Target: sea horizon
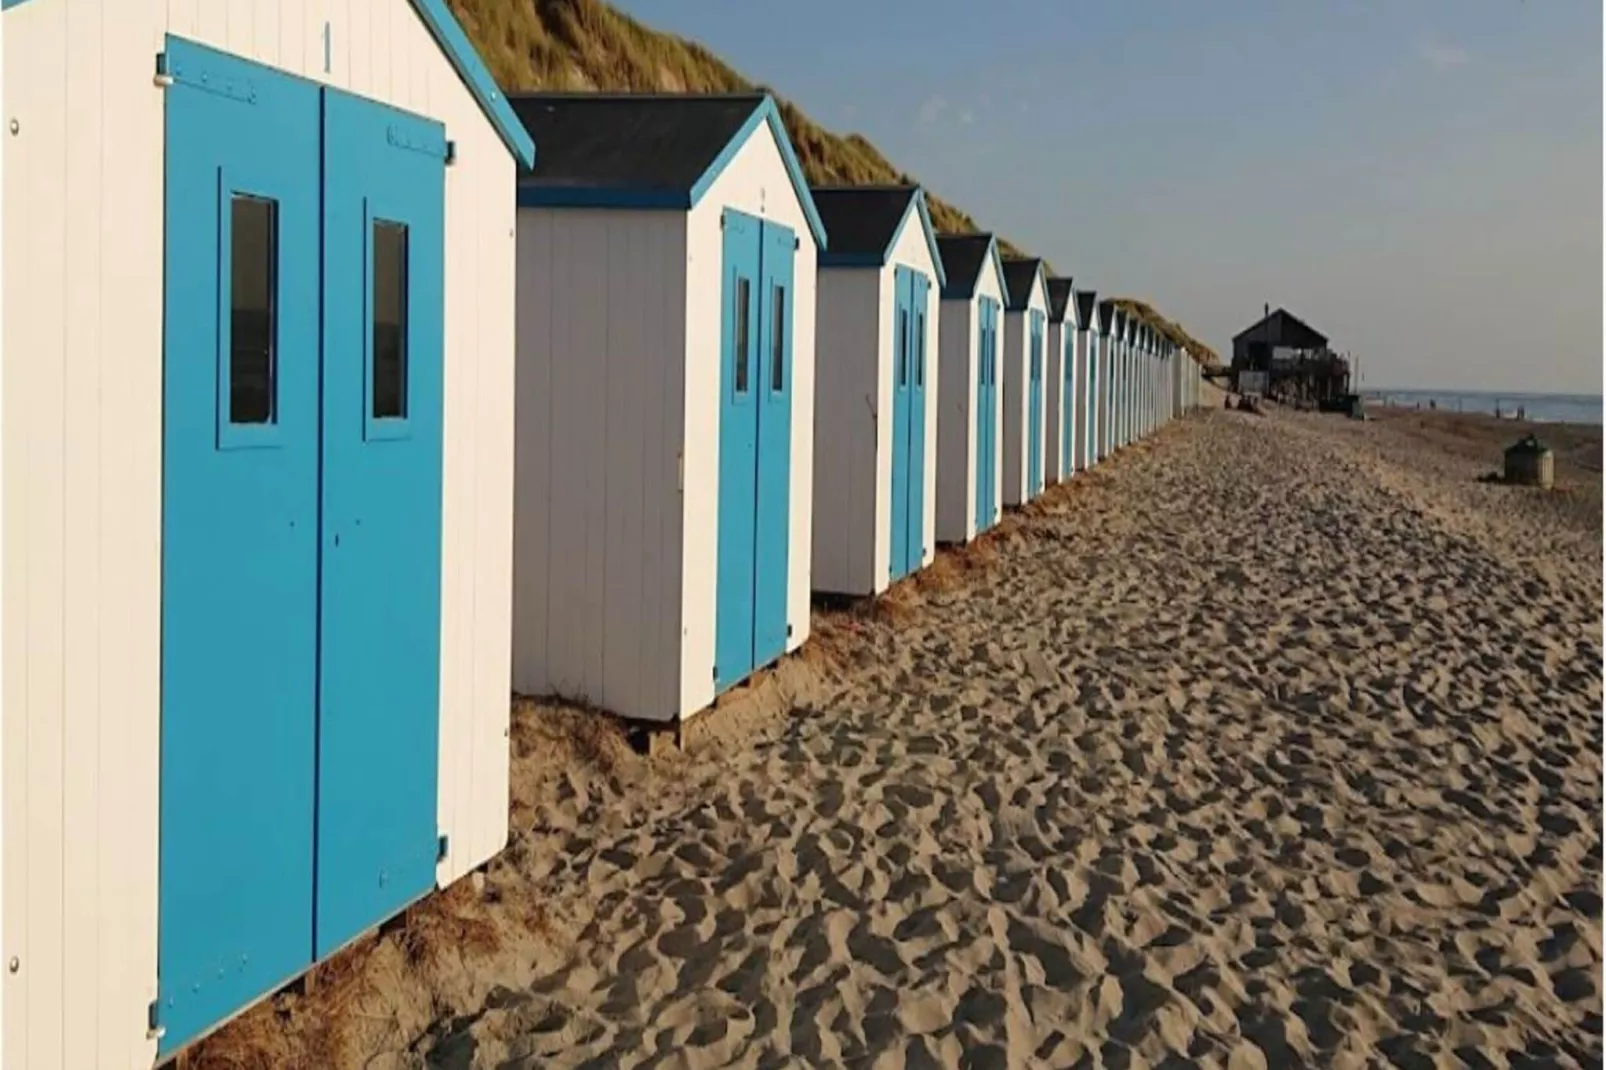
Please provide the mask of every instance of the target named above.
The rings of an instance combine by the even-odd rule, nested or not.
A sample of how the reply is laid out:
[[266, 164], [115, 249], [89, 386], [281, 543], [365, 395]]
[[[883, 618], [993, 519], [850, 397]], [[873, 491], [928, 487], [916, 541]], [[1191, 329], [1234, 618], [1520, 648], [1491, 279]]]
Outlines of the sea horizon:
[[1599, 393], [1479, 390], [1444, 388], [1398, 387], [1367, 387], [1362, 389], [1362, 396], [1375, 403], [1408, 406], [1419, 404], [1426, 409], [1431, 401], [1437, 408], [1448, 411], [1481, 413], [1514, 418], [1520, 406], [1527, 421], [1542, 423], [1569, 423], [1602, 426], [1603, 395]]

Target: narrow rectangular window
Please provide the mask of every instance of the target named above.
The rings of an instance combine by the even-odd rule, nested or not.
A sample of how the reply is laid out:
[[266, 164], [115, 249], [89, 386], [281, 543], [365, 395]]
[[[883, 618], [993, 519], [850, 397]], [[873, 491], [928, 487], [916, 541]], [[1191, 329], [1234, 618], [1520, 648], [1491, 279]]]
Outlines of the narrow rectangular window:
[[277, 241], [277, 202], [263, 198], [235, 193], [231, 199], [229, 386], [229, 422], [233, 424], [273, 424], [276, 419]]
[[908, 314], [906, 310], [900, 309], [898, 315], [898, 325], [895, 351], [896, 355], [897, 368], [896, 385], [900, 387], [907, 385], [908, 377], [908, 370], [907, 366], [908, 356], [907, 322]]
[[372, 371], [371, 415], [375, 419], [405, 419], [408, 414], [408, 260], [408, 228], [403, 224], [375, 219], [373, 223]]
[[786, 288], [782, 285], [776, 284], [773, 289], [773, 303], [771, 327], [772, 341], [771, 366], [771, 390], [775, 393], [783, 392], [785, 384], [785, 343], [787, 335], [786, 302]]
[[925, 354], [924, 343], [925, 339], [924, 312], [918, 312], [915, 319], [915, 385], [922, 388], [924, 384], [924, 372]]
[[733, 320], [735, 335], [733, 339], [733, 350], [735, 363], [734, 378], [736, 394], [745, 394], [749, 392], [749, 363], [750, 359], [749, 344], [749, 311], [750, 283], [747, 278], [738, 276], [734, 292], [735, 307], [733, 311]]

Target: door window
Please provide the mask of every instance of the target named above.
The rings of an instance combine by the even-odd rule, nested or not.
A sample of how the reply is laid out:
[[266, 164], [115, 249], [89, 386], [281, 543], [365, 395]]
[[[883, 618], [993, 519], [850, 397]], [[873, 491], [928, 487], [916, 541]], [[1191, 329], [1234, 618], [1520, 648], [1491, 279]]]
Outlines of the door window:
[[371, 318], [372, 374], [370, 409], [373, 420], [406, 419], [408, 412], [408, 260], [408, 228], [403, 224], [376, 219], [372, 225], [372, 268], [373, 288]]
[[749, 345], [750, 338], [749, 321], [750, 280], [745, 277], [738, 276], [734, 292], [735, 307], [733, 311], [733, 321], [735, 334], [733, 348], [735, 364], [734, 373], [735, 392], [740, 396], [749, 393], [750, 358]]
[[772, 339], [771, 350], [771, 392], [778, 394], [783, 393], [785, 384], [785, 342], [787, 335], [786, 304], [787, 298], [785, 286], [778, 283], [773, 288], [771, 330]]

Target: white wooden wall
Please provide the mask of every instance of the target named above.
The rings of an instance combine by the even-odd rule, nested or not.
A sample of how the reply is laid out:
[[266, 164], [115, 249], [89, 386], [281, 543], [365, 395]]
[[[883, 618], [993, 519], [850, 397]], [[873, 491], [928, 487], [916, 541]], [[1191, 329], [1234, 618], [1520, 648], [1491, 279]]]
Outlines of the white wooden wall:
[[557, 694], [645, 720], [670, 720], [679, 710], [682, 515], [678, 472], [686, 362], [686, 212], [529, 208], [518, 210], [515, 550], [513, 572], [513, 688], [522, 694]]
[[975, 510], [978, 458], [976, 429], [977, 379], [979, 352], [979, 297], [939, 299], [940, 332], [937, 365], [940, 384], [936, 462], [936, 534], [939, 541], [951, 544], [967, 543], [976, 535]]
[[812, 585], [816, 591], [865, 596], [886, 588], [886, 540], [881, 534], [890, 466], [879, 463], [878, 439], [891, 436], [880, 428], [879, 412], [887, 411], [882, 400], [882, 369], [890, 365], [891, 334], [883, 322], [881, 277], [893, 273], [891, 265], [880, 269], [825, 267], [818, 270], [814, 492]]
[[[1003, 474], [1000, 495], [1003, 505], [1018, 506], [1029, 500], [1027, 450], [1029, 434], [1027, 375], [1029, 371], [1030, 339], [1029, 314], [1034, 311], [1044, 315], [1046, 336], [1047, 303], [1041, 272], [1035, 276], [1027, 307], [1021, 311], [1003, 311], [1004, 328], [1001, 333], [999, 382], [1003, 413], [1001, 425], [1003, 439], [1001, 449]], [[1039, 435], [1042, 436], [1047, 419], [1039, 423]]]
[[[28, 1070], [146, 1067], [155, 1055], [145, 1033], [147, 1006], [156, 994], [163, 212], [163, 92], [152, 83], [166, 31], [444, 121], [459, 153], [447, 174], [440, 822], [453, 847], [437, 876], [448, 882], [500, 849], [506, 838], [512, 427], [513, 160], [408, 3], [399, 0], [31, 0], [5, 12], [4, 98], [19, 131], [8, 139], [3, 192], [8, 223], [4, 238], [5, 633], [4, 662], [4, 958], [18, 957], [19, 972], [4, 974], [3, 1063]], [[325, 24], [332, 41], [330, 70], [323, 70]]]
[[688, 217], [688, 284], [686, 296], [686, 381], [683, 412], [685, 488], [683, 508], [680, 711], [686, 717], [712, 703], [716, 582], [719, 418], [719, 373], [721, 316], [722, 210], [729, 207], [791, 227], [799, 239], [794, 269], [791, 489], [791, 541], [789, 551], [788, 618], [793, 630], [786, 649], [795, 650], [808, 640], [810, 621], [817, 249], [802, 206], [767, 123], [745, 143]]

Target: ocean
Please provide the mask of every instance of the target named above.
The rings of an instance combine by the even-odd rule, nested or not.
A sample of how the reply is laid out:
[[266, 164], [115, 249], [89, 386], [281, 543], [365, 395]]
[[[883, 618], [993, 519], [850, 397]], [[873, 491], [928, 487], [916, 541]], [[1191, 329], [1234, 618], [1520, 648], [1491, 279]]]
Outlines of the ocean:
[[1513, 418], [1520, 406], [1527, 421], [1602, 425], [1602, 396], [1582, 394], [1510, 393], [1422, 389], [1378, 389], [1364, 391], [1366, 401], [1373, 404], [1428, 408], [1431, 400], [1440, 410], [1497, 414]]

